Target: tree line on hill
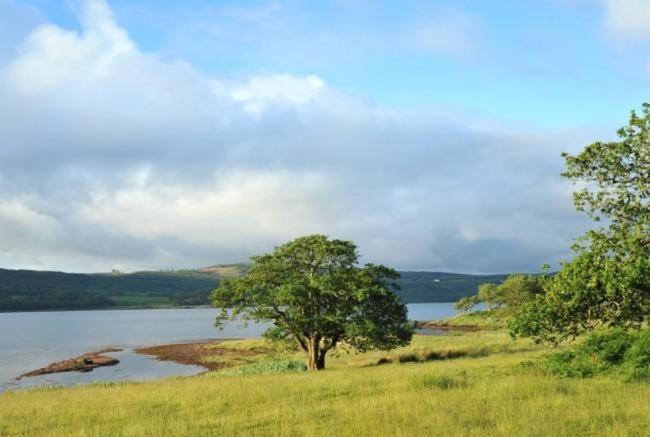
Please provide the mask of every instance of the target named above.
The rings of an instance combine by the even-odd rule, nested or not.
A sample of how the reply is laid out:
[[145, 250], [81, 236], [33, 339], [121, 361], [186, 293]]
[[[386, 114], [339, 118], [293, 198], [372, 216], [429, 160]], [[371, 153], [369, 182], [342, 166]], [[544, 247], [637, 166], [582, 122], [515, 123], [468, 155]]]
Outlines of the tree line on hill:
[[[240, 277], [250, 269], [250, 264], [233, 264], [196, 270], [124, 273], [90, 274], [0, 269], [0, 311], [58, 310], [67, 309], [92, 309], [134, 307], [142, 308], [165, 307], [201, 306], [210, 304], [209, 294], [216, 288], [223, 277]], [[443, 302], [453, 302], [462, 297], [472, 294], [478, 285], [485, 282], [501, 283], [508, 275], [469, 275], [439, 272], [407, 272], [400, 272], [398, 296], [408, 303]]]

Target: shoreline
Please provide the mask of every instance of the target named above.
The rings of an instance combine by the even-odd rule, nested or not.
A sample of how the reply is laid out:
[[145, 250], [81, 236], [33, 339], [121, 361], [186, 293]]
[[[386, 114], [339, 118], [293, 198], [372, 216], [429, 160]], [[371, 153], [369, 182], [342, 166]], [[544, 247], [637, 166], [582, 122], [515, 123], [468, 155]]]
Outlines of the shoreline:
[[217, 357], [225, 355], [228, 349], [217, 346], [227, 341], [240, 340], [242, 339], [205, 339], [203, 340], [195, 340], [187, 342], [177, 343], [163, 344], [134, 348], [132, 352], [142, 355], [154, 356], [157, 361], [168, 361], [184, 365], [193, 365], [203, 367], [206, 371], [217, 370], [223, 368], [232, 367], [232, 365], [227, 365], [223, 362], [217, 361]]
[[[182, 309], [201, 309], [212, 308], [219, 309], [208, 305], [187, 305], [183, 306], [162, 306], [158, 307], [146, 306], [117, 306], [93, 308], [64, 308], [42, 309], [14, 310], [0, 310], [0, 314], [27, 313], [59, 312], [75, 312], [92, 311], [145, 310], [159, 310]], [[430, 304], [452, 304], [456, 302], [439, 301], [423, 302], [418, 301], [416, 302], [406, 302], [407, 305]]]
[[136, 306], [107, 307], [103, 308], [90, 308], [84, 309], [76, 308], [64, 309], [66, 308], [31, 310], [22, 310], [10, 311], [0, 310], [0, 314], [36, 313], [53, 312], [79, 312], [102, 311], [112, 311], [135, 310], [159, 310], [182, 309], [206, 309], [210, 308], [219, 309], [208, 305], [199, 305], [195, 306], [180, 306], [158, 307]]

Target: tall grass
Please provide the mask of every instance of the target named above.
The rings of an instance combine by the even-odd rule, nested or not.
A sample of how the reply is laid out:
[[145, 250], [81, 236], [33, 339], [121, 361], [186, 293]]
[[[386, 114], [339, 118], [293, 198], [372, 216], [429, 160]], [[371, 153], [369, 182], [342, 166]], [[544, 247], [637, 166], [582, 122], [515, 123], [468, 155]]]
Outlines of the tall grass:
[[265, 360], [242, 366], [208, 373], [203, 376], [215, 378], [214, 377], [237, 375], [253, 375], [266, 374], [303, 372], [307, 370], [307, 366], [304, 361], [301, 361], [293, 359], [275, 359], [271, 360]]
[[[650, 435], [650, 384], [631, 383], [609, 376], [586, 379], [565, 379], [527, 370], [520, 363], [546, 355], [547, 351], [526, 342], [511, 342], [505, 333], [491, 332], [448, 337], [417, 337], [412, 346], [388, 354], [379, 352], [359, 355], [342, 355], [331, 360], [327, 371], [317, 372], [237, 375], [214, 379], [202, 377], [175, 378], [152, 382], [80, 387], [51, 391], [24, 391], [0, 394], [0, 435], [47, 435], [64, 436], [87, 435], [292, 435], [301, 436], [430, 435], [509, 436]], [[412, 352], [418, 354], [426, 350], [477, 350], [481, 348], [486, 351], [483, 355], [401, 364], [395, 359], [391, 364], [367, 367], [368, 362]]]

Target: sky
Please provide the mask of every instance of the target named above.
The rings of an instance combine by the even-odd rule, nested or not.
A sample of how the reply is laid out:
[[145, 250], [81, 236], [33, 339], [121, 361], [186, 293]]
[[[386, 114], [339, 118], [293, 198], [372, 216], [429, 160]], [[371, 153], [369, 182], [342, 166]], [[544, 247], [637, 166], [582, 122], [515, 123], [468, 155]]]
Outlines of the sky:
[[322, 1], [0, 0], [0, 267], [84, 272], [184, 268], [243, 261], [303, 234], [320, 233], [357, 242], [364, 262], [382, 263], [398, 269], [477, 273], [538, 272], [542, 264], [571, 259], [570, 243], [593, 224], [571, 206], [572, 185], [560, 177], [563, 167], [562, 152], [576, 153], [595, 140], [610, 140], [650, 92], [650, 2], [643, 0], [526, 0], [394, 1], [340, 0]]

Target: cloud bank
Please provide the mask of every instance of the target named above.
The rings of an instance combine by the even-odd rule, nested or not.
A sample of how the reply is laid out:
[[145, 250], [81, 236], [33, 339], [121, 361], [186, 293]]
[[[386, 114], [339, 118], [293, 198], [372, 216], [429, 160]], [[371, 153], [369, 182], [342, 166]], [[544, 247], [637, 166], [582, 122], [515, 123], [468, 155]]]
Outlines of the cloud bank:
[[321, 77], [284, 74], [257, 76], [238, 81], [206, 75], [184, 61], [164, 61], [154, 54], [141, 51], [101, 0], [89, 0], [79, 11], [80, 32], [45, 23], [34, 29], [0, 68], [0, 267], [97, 271], [195, 267], [214, 263], [239, 261], [305, 233], [320, 232], [358, 242], [365, 261], [381, 262], [398, 268], [482, 272], [536, 271], [541, 264], [567, 258], [569, 241], [583, 231], [586, 222], [571, 208], [570, 187], [558, 177], [562, 169], [561, 151], [575, 151], [591, 139], [581, 132], [554, 132], [514, 127], [468, 115], [384, 107], [337, 91]]
[[646, 40], [650, 39], [650, 2], [643, 0], [604, 0], [605, 20], [605, 26], [608, 32], [618, 38], [629, 40]]

